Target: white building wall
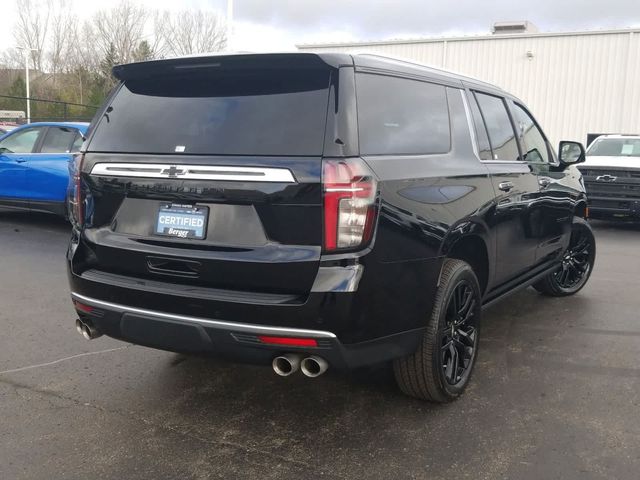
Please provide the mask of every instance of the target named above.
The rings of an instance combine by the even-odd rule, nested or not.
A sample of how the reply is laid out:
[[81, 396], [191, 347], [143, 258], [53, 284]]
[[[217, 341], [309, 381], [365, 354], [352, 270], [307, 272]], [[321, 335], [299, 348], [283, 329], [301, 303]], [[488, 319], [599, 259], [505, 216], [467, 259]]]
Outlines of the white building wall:
[[498, 85], [523, 100], [535, 115], [552, 141], [557, 144], [558, 140], [574, 140], [585, 142], [588, 133], [640, 133], [640, 30], [613, 31], [554, 34], [523, 34], [413, 41], [398, 41], [355, 44], [299, 46], [302, 51], [366, 52], [402, 58], [458, 72]]

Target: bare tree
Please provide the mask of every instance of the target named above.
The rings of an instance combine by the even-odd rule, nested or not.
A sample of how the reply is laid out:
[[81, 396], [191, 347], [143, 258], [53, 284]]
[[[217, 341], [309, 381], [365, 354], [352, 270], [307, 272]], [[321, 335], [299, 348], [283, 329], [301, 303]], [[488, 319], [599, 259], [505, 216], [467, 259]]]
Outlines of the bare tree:
[[140, 44], [145, 39], [144, 30], [150, 13], [143, 7], [135, 5], [128, 0], [124, 0], [116, 7], [109, 10], [102, 10], [95, 14], [93, 21], [96, 36], [97, 46], [103, 57], [114, 48], [118, 62], [127, 63], [133, 60], [134, 53]]
[[47, 33], [49, 25], [51, 0], [16, 0], [18, 16], [16, 25], [14, 29], [14, 37], [18, 45], [32, 50], [30, 56], [32, 64], [32, 68], [42, 71], [44, 54], [43, 50], [47, 39]]
[[226, 25], [223, 19], [215, 12], [207, 11], [193, 11], [185, 10], [177, 12], [164, 11], [155, 15], [154, 22], [155, 35], [159, 45], [155, 50], [161, 54], [175, 56], [224, 50], [227, 42], [226, 31]]
[[101, 54], [98, 50], [95, 32], [90, 22], [72, 24], [71, 31], [69, 36], [70, 40], [67, 62], [67, 68], [69, 72], [73, 74], [77, 82], [77, 91], [79, 103], [85, 103], [86, 92], [87, 88], [91, 82], [95, 72], [98, 70]]
[[15, 48], [10, 48], [3, 51], [0, 55], [0, 64], [2, 68], [17, 69], [24, 69], [24, 52]]
[[51, 3], [52, 10], [51, 14], [50, 37], [48, 43], [49, 48], [47, 53], [48, 65], [48, 70], [53, 76], [54, 87], [57, 81], [57, 74], [61, 72], [67, 72], [73, 68], [71, 62], [76, 34], [77, 17], [71, 13], [72, 6], [69, 0], [53, 0]]

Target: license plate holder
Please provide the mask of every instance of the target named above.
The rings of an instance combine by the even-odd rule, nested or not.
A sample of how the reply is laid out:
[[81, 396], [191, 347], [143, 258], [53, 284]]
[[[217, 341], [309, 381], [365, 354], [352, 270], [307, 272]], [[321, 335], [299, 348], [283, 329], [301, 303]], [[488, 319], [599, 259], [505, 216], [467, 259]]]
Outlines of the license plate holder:
[[162, 204], [156, 216], [155, 229], [154, 234], [162, 236], [167, 236], [180, 239], [192, 239], [201, 240], [206, 238], [209, 208], [205, 206], [174, 204]]

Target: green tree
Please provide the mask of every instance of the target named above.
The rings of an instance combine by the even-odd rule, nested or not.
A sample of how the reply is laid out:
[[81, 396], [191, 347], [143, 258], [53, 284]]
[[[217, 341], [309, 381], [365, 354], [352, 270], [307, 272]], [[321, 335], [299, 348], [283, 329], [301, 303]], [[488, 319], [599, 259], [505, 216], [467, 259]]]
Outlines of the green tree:
[[139, 62], [151, 60], [155, 58], [155, 53], [151, 47], [148, 41], [142, 40], [134, 51], [132, 55], [134, 61]]
[[[26, 102], [27, 101], [15, 98], [10, 99], [8, 98], [0, 98], [0, 109], [5, 110], [14, 110], [26, 112]], [[13, 82], [7, 90], [6, 95], [17, 97], [26, 97], [26, 85], [22, 76], [18, 76]]]
[[88, 100], [90, 105], [100, 105], [104, 100], [108, 92], [112, 89], [116, 82], [116, 80], [112, 74], [112, 68], [119, 63], [119, 60], [115, 46], [111, 43], [105, 54], [104, 58], [100, 61], [97, 72], [96, 72], [89, 88]]
[[9, 89], [7, 94], [11, 96], [15, 96], [26, 97], [26, 84], [22, 76], [18, 76], [11, 85]]
[[106, 80], [110, 80], [111, 85], [115, 84], [115, 79], [113, 79], [112, 74], [112, 68], [119, 63], [119, 59], [117, 53], [115, 45], [112, 42], [109, 47], [105, 53], [104, 57], [100, 63], [99, 68], [99, 74]]

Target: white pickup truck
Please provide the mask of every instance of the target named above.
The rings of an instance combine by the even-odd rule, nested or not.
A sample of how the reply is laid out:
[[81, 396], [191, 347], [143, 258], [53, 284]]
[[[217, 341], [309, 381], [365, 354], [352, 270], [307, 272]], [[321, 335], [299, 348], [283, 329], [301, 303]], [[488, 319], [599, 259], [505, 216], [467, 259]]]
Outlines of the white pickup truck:
[[593, 218], [610, 219], [623, 219], [640, 221], [640, 136], [624, 135], [603, 135], [594, 140], [586, 152], [586, 161], [578, 166], [582, 173], [588, 197], [589, 216]]

